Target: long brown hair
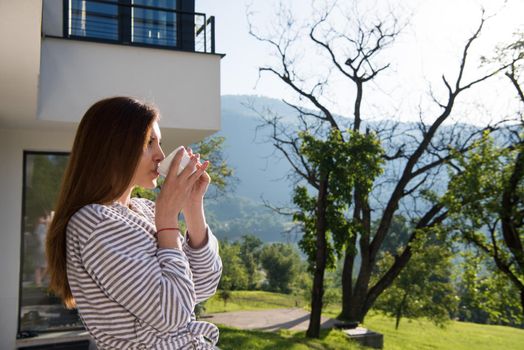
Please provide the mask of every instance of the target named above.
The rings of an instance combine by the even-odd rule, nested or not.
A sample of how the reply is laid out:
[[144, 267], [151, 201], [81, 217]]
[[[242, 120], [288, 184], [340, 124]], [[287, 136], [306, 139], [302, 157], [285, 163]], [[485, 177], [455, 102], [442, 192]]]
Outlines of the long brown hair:
[[112, 202], [121, 196], [130, 185], [136, 168], [149, 137], [153, 123], [159, 116], [156, 108], [132, 98], [126, 97], [114, 97], [99, 101], [89, 108], [83, 117], [78, 127], [67, 168], [65, 172], [53, 219], [50, 225], [46, 240], [46, 253], [50, 278], [49, 288], [62, 299], [68, 308], [76, 307], [67, 278], [66, 253], [66, 229], [69, 221], [73, 214], [85, 205], [96, 203], [103, 204]]

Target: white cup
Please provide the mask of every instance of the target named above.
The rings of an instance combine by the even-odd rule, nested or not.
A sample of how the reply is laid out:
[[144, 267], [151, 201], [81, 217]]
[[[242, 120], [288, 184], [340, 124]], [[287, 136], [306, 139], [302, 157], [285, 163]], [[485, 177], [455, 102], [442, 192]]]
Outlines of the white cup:
[[[183, 155], [180, 162], [179, 167], [177, 171], [178, 176], [189, 163], [191, 159], [190, 158], [187, 152], [184, 148], [184, 146], [180, 146], [172, 152], [163, 160], [159, 163], [158, 172], [159, 172], [161, 176], [166, 177], [169, 171], [170, 166], [176, 154], [180, 149], [184, 149]], [[194, 173], [196, 170], [196, 166], [193, 171]]]

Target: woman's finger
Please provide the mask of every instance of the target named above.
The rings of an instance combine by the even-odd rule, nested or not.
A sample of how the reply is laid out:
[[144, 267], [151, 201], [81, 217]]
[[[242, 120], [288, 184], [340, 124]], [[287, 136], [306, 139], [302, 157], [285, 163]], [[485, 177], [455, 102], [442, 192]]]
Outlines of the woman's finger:
[[192, 155], [190, 161], [179, 175], [179, 177], [184, 178], [184, 179], [189, 178], [192, 173], [194, 172], [195, 168], [198, 163], [198, 160], [196, 156], [194, 155]]
[[209, 161], [205, 161], [202, 165], [198, 166], [196, 171], [189, 177], [189, 179], [191, 182], [191, 184], [194, 184], [202, 175], [206, 170], [209, 167], [210, 163]]

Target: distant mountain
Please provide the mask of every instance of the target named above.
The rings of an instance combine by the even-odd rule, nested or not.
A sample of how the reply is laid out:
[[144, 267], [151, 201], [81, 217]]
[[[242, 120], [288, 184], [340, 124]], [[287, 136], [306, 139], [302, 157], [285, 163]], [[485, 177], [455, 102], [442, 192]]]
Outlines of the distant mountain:
[[219, 238], [233, 241], [237, 240], [243, 235], [250, 234], [256, 236], [265, 242], [285, 242], [296, 243], [297, 237], [284, 233], [292, 225], [290, 219], [275, 213], [258, 202], [249, 198], [240, 196], [230, 196], [222, 198], [218, 201], [212, 200], [207, 202], [206, 212], [207, 220], [214, 232]]
[[214, 229], [219, 237], [234, 240], [245, 234], [254, 234], [266, 242], [277, 241], [289, 241], [289, 236], [281, 234], [291, 226], [290, 218], [279, 215], [264, 206], [264, 200], [279, 205], [289, 203], [292, 183], [286, 178], [290, 170], [289, 164], [276, 153], [263, 131], [257, 129], [261, 122], [258, 116], [249, 106], [254, 106], [258, 109], [265, 108], [271, 108], [291, 116], [291, 109], [280, 101], [263, 97], [243, 96], [222, 96], [222, 122], [221, 131], [216, 135], [225, 136], [224, 154], [238, 181], [234, 193], [229, 193], [227, 197], [209, 201], [206, 209], [210, 214]]
[[280, 100], [263, 96], [247, 95], [225, 95], [221, 97], [221, 110], [223, 119], [230, 115], [239, 115], [245, 118], [255, 119], [259, 119], [259, 113], [265, 111], [269, 111], [282, 117], [285, 122], [296, 123], [295, 114], [296, 116], [296, 111], [291, 107]]
[[273, 203], [280, 203], [289, 202], [289, 198], [291, 182], [285, 178], [290, 172], [290, 166], [275, 149], [268, 139], [266, 130], [258, 128], [261, 124], [261, 119], [246, 105], [251, 102], [258, 108], [270, 108], [286, 115], [291, 115], [292, 111], [280, 101], [268, 98], [245, 96], [223, 96], [222, 101], [222, 124], [221, 131], [217, 134], [226, 137], [224, 152], [229, 163], [233, 168], [236, 176], [240, 181], [236, 190], [236, 195], [249, 198], [260, 203], [262, 198]]
[[[291, 166], [275, 149], [269, 139], [269, 130], [260, 127], [262, 120], [256, 111], [270, 110], [283, 117], [283, 121], [291, 125], [297, 122], [295, 110], [279, 100], [257, 96], [222, 96], [222, 127], [218, 135], [225, 136], [224, 155], [239, 181], [235, 191], [222, 198], [209, 201], [207, 209], [215, 231], [219, 237], [235, 240], [243, 234], [254, 234], [264, 241], [292, 241], [298, 238], [281, 234], [292, 226], [291, 218], [279, 215], [264, 206], [264, 200], [275, 206], [283, 206], [290, 205], [293, 183], [288, 177], [291, 173]], [[412, 136], [419, 131], [409, 123], [400, 123], [397, 128], [398, 141], [406, 144], [409, 153], [415, 145]], [[374, 193], [372, 206], [376, 207], [377, 203], [388, 198], [395, 184], [385, 183], [380, 188], [380, 193]], [[443, 167], [441, 176], [431, 188], [439, 192], [444, 191], [447, 177], [447, 173]], [[389, 163], [385, 172], [398, 174], [404, 166], [404, 159]], [[401, 211], [408, 212], [415, 209], [414, 203], [405, 200], [400, 209]], [[349, 126], [350, 118], [336, 117]], [[441, 132], [448, 133], [453, 126], [442, 128]], [[424, 210], [424, 205], [418, 203], [417, 209]]]

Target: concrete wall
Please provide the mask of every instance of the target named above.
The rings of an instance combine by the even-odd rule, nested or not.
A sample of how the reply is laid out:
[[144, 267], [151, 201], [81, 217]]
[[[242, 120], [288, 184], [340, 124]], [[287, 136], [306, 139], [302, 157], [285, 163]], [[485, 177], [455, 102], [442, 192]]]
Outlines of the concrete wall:
[[37, 105], [37, 95], [40, 60], [41, 26], [42, 6], [41, 0], [0, 0], [0, 7], [0, 127], [7, 124], [18, 127], [34, 119]]
[[74, 130], [53, 131], [8, 129], [0, 129], [0, 161], [2, 165], [0, 169], [0, 192], [2, 196], [0, 203], [0, 311], [0, 349], [14, 349], [16, 340], [18, 310], [21, 234], [22, 192], [23, 168], [23, 150], [44, 151], [69, 151], [74, 137]]
[[109, 96], [122, 95], [134, 96], [152, 102], [158, 106], [162, 114], [162, 123], [164, 127], [200, 130], [218, 130], [220, 126], [220, 56], [216, 55], [118, 45], [62, 39], [44, 38], [42, 42], [39, 95], [37, 118], [42, 120], [59, 121], [78, 121], [88, 107], [98, 100]]

